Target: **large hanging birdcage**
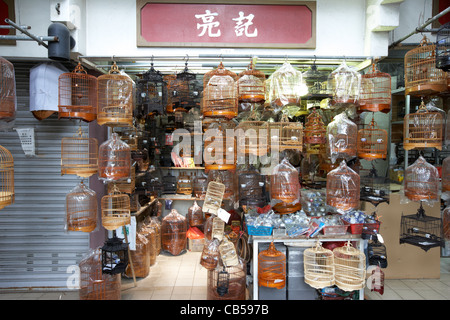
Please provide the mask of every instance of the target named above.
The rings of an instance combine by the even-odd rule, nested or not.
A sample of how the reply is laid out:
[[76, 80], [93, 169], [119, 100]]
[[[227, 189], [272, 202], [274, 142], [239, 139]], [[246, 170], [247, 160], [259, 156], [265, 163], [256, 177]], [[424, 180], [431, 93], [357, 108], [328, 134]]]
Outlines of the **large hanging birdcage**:
[[343, 61], [340, 66], [331, 72], [328, 77], [327, 86], [329, 94], [332, 96], [331, 104], [357, 104], [360, 98], [361, 80], [361, 74], [352, 67], [347, 65], [346, 61]]
[[263, 156], [267, 154], [269, 149], [268, 135], [269, 133], [269, 124], [265, 121], [241, 121], [236, 128], [237, 135], [237, 152], [246, 155]]
[[15, 74], [14, 65], [10, 62], [2, 57], [0, 57], [0, 119], [7, 122], [14, 120], [16, 116], [16, 89]]
[[261, 71], [254, 68], [254, 63], [249, 64], [247, 69], [239, 73], [237, 83], [237, 93], [239, 102], [252, 102], [254, 103], [259, 102], [263, 102], [265, 99], [265, 74]]
[[404, 119], [403, 134], [403, 148], [406, 150], [411, 150], [415, 148], [435, 148], [442, 150], [443, 137], [444, 123], [444, 119], [441, 112], [433, 111], [429, 111], [423, 101], [416, 112], [414, 113], [407, 114]]
[[235, 126], [236, 126], [234, 122], [224, 119], [220, 119], [210, 123], [204, 134], [204, 151], [203, 158], [206, 170], [234, 170], [236, 167], [236, 138], [234, 132]]
[[437, 201], [439, 198], [439, 174], [437, 168], [427, 162], [421, 154], [413, 164], [406, 168], [404, 175], [404, 193], [406, 197], [412, 201]]
[[111, 133], [111, 138], [101, 144], [99, 148], [98, 165], [98, 175], [99, 179], [110, 180], [117, 180], [130, 178], [131, 174], [131, 151], [129, 147], [125, 142], [121, 141], [117, 133]]
[[185, 69], [181, 72], [176, 74], [176, 79], [172, 82], [171, 89], [171, 98], [174, 110], [181, 108], [186, 111], [196, 107], [200, 106], [201, 93], [202, 89], [202, 82], [198, 79], [196, 74], [189, 71], [188, 66], [187, 68], [188, 62], [187, 60], [185, 64]]
[[450, 71], [450, 22], [448, 22], [442, 26], [441, 26], [436, 34], [436, 68], [440, 69], [444, 71]]
[[357, 151], [358, 157], [367, 160], [386, 159], [387, 155], [388, 135], [387, 131], [383, 129], [378, 128], [373, 117], [368, 127], [358, 130], [357, 137]]
[[405, 85], [405, 95], [422, 96], [434, 95], [447, 90], [447, 85], [446, 74], [443, 70], [436, 68], [436, 45], [429, 42], [426, 36], [424, 36], [418, 47], [406, 52], [404, 59]]
[[114, 62], [108, 74], [105, 74], [98, 77], [98, 103], [97, 122], [99, 125], [116, 126], [132, 126], [133, 122], [134, 94], [133, 82], [129, 76], [120, 72], [115, 62]]
[[130, 196], [126, 194], [122, 193], [116, 188], [111, 193], [102, 197], [101, 202], [102, 224], [105, 229], [110, 230], [114, 230], [120, 227], [122, 227], [131, 223]]
[[270, 144], [270, 149], [274, 151], [293, 150], [297, 150], [302, 153], [303, 147], [303, 124], [300, 122], [293, 122], [289, 121], [287, 114], [283, 114], [280, 122], [270, 122], [268, 130], [269, 130]]
[[13, 204], [15, 199], [14, 180], [14, 160], [10, 151], [0, 145], [0, 210], [7, 206]]
[[322, 247], [321, 243], [318, 241], [315, 247], [305, 249], [303, 254], [304, 258], [303, 262], [304, 266], [305, 283], [309, 284], [312, 287], [317, 289], [326, 287], [331, 286], [335, 284], [335, 274], [334, 257], [333, 252], [329, 249]]
[[365, 286], [366, 266], [366, 258], [363, 252], [353, 247], [349, 240], [344, 246], [333, 249], [335, 269], [335, 283], [338, 288], [345, 291], [361, 290]]
[[361, 77], [361, 87], [359, 103], [359, 111], [380, 112], [387, 113], [390, 111], [391, 103], [391, 78], [390, 74], [379, 71], [373, 63], [372, 70]]
[[357, 173], [347, 166], [346, 162], [344, 160], [340, 163], [339, 167], [329, 172], [327, 175], [326, 194], [327, 194], [326, 199], [327, 204], [337, 209], [345, 211], [359, 208], [360, 192], [360, 177]]
[[334, 117], [333, 121], [328, 124], [327, 129], [327, 149], [332, 163], [335, 163], [337, 159], [341, 158], [347, 160], [347, 161], [357, 156], [357, 134], [358, 132], [357, 125], [348, 118], [345, 112], [344, 112]]
[[325, 147], [327, 141], [326, 134], [326, 127], [323, 122], [322, 117], [316, 110], [314, 107], [313, 109], [308, 117], [303, 130], [303, 142], [304, 146], [303, 149], [306, 154], [322, 154], [326, 152]]
[[261, 251], [258, 255], [258, 284], [265, 287], [281, 289], [286, 286], [286, 256], [282, 252], [277, 250], [274, 243], [271, 242], [268, 249]]
[[264, 175], [261, 175], [259, 171], [252, 166], [251, 166], [246, 170], [239, 172], [238, 177], [238, 188], [239, 202], [240, 206], [257, 207], [264, 207], [266, 203], [266, 180]]
[[74, 231], [91, 232], [97, 227], [97, 197], [96, 192], [92, 190], [81, 181], [81, 182], [66, 195], [66, 222], [68, 231]]
[[167, 84], [164, 80], [162, 73], [154, 68], [152, 62], [149, 70], [142, 74], [142, 78], [137, 81], [136, 90], [136, 106], [139, 114], [145, 117], [152, 113], [159, 114], [164, 114], [167, 102], [168, 91], [167, 88]]
[[59, 76], [58, 85], [59, 94], [58, 95], [58, 118], [80, 119], [87, 122], [91, 122], [97, 118], [97, 77], [87, 74], [80, 62], [72, 72], [63, 73]]
[[161, 233], [162, 249], [167, 251], [175, 256], [180, 254], [185, 250], [187, 241], [186, 235], [187, 229], [187, 222], [185, 217], [179, 214], [177, 210], [173, 209], [168, 215], [163, 218], [161, 226]]

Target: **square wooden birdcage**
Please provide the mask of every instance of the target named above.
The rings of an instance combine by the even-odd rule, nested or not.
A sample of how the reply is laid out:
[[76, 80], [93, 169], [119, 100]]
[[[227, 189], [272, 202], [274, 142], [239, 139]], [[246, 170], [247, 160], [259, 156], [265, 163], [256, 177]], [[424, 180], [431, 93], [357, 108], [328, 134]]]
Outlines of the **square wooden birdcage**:
[[100, 125], [106, 125], [111, 127], [120, 126], [133, 126], [133, 120], [134, 96], [133, 82], [129, 76], [121, 73], [115, 62], [114, 62], [108, 74], [101, 75], [97, 78], [98, 84], [98, 102], [97, 123]]
[[442, 150], [444, 126], [445, 124], [445, 120], [441, 113], [436, 111], [429, 111], [422, 100], [422, 102], [418, 109], [415, 113], [408, 114], [404, 117], [403, 134], [403, 148], [407, 150], [427, 148], [434, 148]]
[[293, 150], [297, 150], [302, 153], [303, 147], [303, 124], [300, 122], [290, 122], [286, 114], [284, 114], [279, 122], [270, 122], [268, 130], [269, 130], [270, 144], [270, 150], [276, 151]]
[[326, 203], [334, 208], [346, 211], [353, 209], [357, 209], [359, 207], [360, 195], [360, 176], [355, 171], [348, 167], [345, 161], [343, 160], [338, 167], [327, 174], [326, 193]]
[[413, 164], [406, 168], [404, 175], [404, 193], [406, 197], [412, 201], [439, 201], [439, 174], [437, 168], [426, 161], [424, 157], [420, 155], [416, 161]]
[[110, 139], [101, 144], [99, 148], [98, 165], [98, 175], [99, 179], [108, 180], [117, 180], [130, 178], [131, 174], [131, 151], [128, 145], [120, 139], [117, 133], [113, 132]]
[[71, 72], [64, 73], [59, 76], [58, 83], [58, 118], [80, 119], [87, 122], [91, 122], [97, 118], [97, 94], [97, 77], [87, 74], [87, 73], [79, 62], [75, 69]]
[[121, 193], [117, 188], [113, 188], [112, 193], [109, 194], [102, 197], [101, 201], [101, 205], [102, 223], [103, 227], [108, 230], [113, 230], [131, 223], [130, 196], [127, 194]]
[[142, 74], [142, 78], [137, 81], [136, 90], [136, 105], [139, 115], [140, 113], [144, 118], [151, 114], [164, 114], [165, 112], [168, 99], [168, 92], [167, 85], [161, 72], [155, 69], [152, 62], [149, 70]]
[[236, 138], [234, 132], [236, 126], [234, 122], [224, 119], [214, 120], [207, 125], [204, 135], [204, 145], [203, 158], [206, 170], [235, 170], [236, 166]]
[[436, 34], [436, 68], [440, 69], [446, 72], [450, 70], [450, 22], [448, 22], [441, 26]]
[[221, 61], [218, 68], [208, 72], [204, 75], [203, 82], [203, 98], [202, 113], [204, 117], [223, 117], [231, 119], [237, 116], [238, 110], [238, 105], [236, 83], [237, 75], [233, 72], [224, 68], [223, 64]]
[[304, 150], [306, 154], [318, 154], [325, 153], [325, 146], [327, 141], [326, 134], [326, 127], [322, 120], [322, 116], [314, 108], [308, 116], [303, 130], [303, 138]]
[[192, 180], [191, 176], [185, 173], [180, 173], [180, 174], [177, 179], [177, 188], [176, 193], [180, 194], [191, 195], [192, 193], [193, 188], [192, 185]]
[[96, 192], [92, 190], [81, 181], [81, 182], [66, 195], [66, 223], [68, 231], [75, 231], [90, 232], [96, 229], [97, 223], [97, 197]]
[[7, 206], [13, 204], [15, 199], [14, 176], [14, 160], [11, 152], [4, 147], [0, 145], [0, 210]]
[[387, 131], [383, 129], [379, 129], [373, 117], [368, 127], [358, 130], [357, 137], [357, 153], [358, 157], [367, 160], [386, 159], [387, 155], [388, 135]]
[[378, 112], [389, 113], [391, 106], [391, 78], [390, 74], [379, 71], [373, 63], [371, 71], [361, 76], [361, 87], [358, 112], [362, 112], [366, 111], [371, 112]]
[[405, 95], [422, 96], [434, 95], [447, 90], [446, 74], [443, 70], [436, 68], [436, 45], [430, 42], [425, 35], [419, 46], [406, 52], [404, 59], [405, 85]]
[[2, 57], [0, 57], [0, 119], [8, 122], [14, 120], [16, 116], [16, 91], [15, 72], [14, 65], [10, 62]]
[[269, 124], [265, 121], [241, 121], [237, 127], [236, 126], [237, 152], [247, 155], [248, 154], [258, 156], [262, 156], [267, 154], [269, 150], [268, 133], [269, 135]]
[[80, 126], [77, 136], [62, 138], [61, 141], [61, 175], [68, 174], [74, 174], [86, 178], [98, 172], [98, 142], [96, 138], [92, 138], [84, 137]]
[[263, 102], [265, 99], [265, 74], [261, 71], [254, 68], [254, 64], [250, 63], [247, 68], [247, 69], [238, 74], [238, 78], [236, 83], [237, 87], [238, 102]]

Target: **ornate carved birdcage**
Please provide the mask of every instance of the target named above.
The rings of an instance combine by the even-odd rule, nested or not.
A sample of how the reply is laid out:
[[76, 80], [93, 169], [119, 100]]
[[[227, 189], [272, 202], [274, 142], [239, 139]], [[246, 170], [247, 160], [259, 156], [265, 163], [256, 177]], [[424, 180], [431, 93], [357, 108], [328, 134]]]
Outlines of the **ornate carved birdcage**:
[[404, 193], [406, 197], [412, 201], [437, 201], [439, 198], [439, 174], [437, 168], [427, 162], [421, 154], [413, 164], [406, 168], [404, 175]]
[[279, 122], [270, 122], [268, 127], [270, 140], [269, 142], [271, 151], [297, 150], [302, 153], [303, 147], [303, 124], [300, 122], [290, 122], [286, 113], [284, 113]]
[[129, 261], [128, 250], [128, 243], [123, 242], [123, 239], [117, 237], [113, 231], [113, 237], [107, 239], [101, 249], [102, 251], [102, 273], [114, 275], [123, 273], [126, 269]]
[[161, 226], [161, 233], [162, 249], [170, 253], [175, 256], [181, 254], [185, 249], [187, 240], [186, 236], [187, 228], [187, 222], [185, 217], [179, 214], [177, 210], [173, 209], [168, 215], [163, 218]]
[[358, 157], [367, 160], [386, 159], [387, 155], [388, 134], [386, 130], [378, 128], [373, 116], [371, 122], [368, 127], [358, 130], [357, 137], [357, 151]]
[[445, 158], [442, 163], [442, 192], [449, 192], [450, 190], [450, 156], [449, 156]]
[[131, 174], [131, 151], [129, 146], [121, 140], [117, 133], [114, 132], [109, 139], [100, 145], [98, 159], [98, 175], [99, 179], [110, 180], [117, 180], [130, 178]]
[[359, 207], [360, 195], [360, 177], [357, 173], [347, 166], [346, 162], [343, 159], [338, 167], [327, 174], [326, 194], [327, 194], [326, 199], [327, 204], [339, 210], [346, 211], [353, 209], [357, 209]]
[[108, 230], [113, 230], [131, 223], [130, 196], [126, 194], [122, 193], [116, 188], [114, 188], [111, 193], [102, 197], [101, 201], [101, 205], [102, 223], [103, 227]]
[[139, 114], [145, 118], [150, 114], [164, 114], [166, 108], [168, 96], [167, 84], [164, 80], [162, 73], [153, 67], [153, 62], [152, 60], [150, 69], [142, 74], [142, 78], [137, 81], [136, 90], [136, 104]]
[[193, 188], [192, 181], [192, 177], [189, 175], [185, 173], [180, 173], [177, 179], [177, 191], [176, 193], [180, 194], [191, 195], [192, 193]]
[[247, 69], [239, 73], [237, 83], [237, 93], [239, 102], [250, 102], [254, 103], [259, 102], [263, 102], [265, 99], [265, 74], [261, 71], [254, 68], [254, 64], [250, 63], [247, 68]]
[[284, 158], [279, 164], [275, 166], [272, 173], [270, 177], [270, 194], [271, 200], [277, 200], [286, 203], [295, 203], [299, 201], [300, 195], [300, 189], [299, 174], [297, 170], [289, 162], [287, 158]]
[[314, 108], [308, 116], [303, 131], [303, 145], [304, 143], [303, 151], [307, 154], [324, 154], [326, 151], [325, 146], [327, 141], [327, 137], [326, 132], [327, 130], [325, 125], [320, 114]]
[[236, 167], [236, 138], [234, 133], [235, 123], [227, 120], [222, 119], [216, 121], [210, 122], [204, 134], [204, 151], [203, 158], [206, 170], [234, 170]]
[[428, 109], [422, 100], [421, 104], [416, 112], [408, 114], [404, 117], [403, 149], [408, 150], [426, 148], [436, 148], [442, 151], [444, 124], [444, 118], [440, 112]]
[[238, 188], [239, 202], [240, 206], [255, 207], [264, 207], [266, 204], [266, 180], [264, 175], [263, 175], [253, 167], [255, 166], [251, 166], [247, 169], [242, 171], [238, 173]]
[[355, 105], [358, 104], [360, 98], [361, 80], [361, 74], [352, 67], [348, 66], [345, 60], [344, 60], [339, 67], [334, 70], [329, 74], [327, 83], [328, 93], [332, 96], [331, 100], [331, 104], [335, 105], [344, 104], [351, 104]]
[[201, 172], [198, 175], [194, 176], [193, 181], [193, 193], [194, 197], [199, 198], [197, 199], [203, 200], [205, 197], [207, 189], [208, 183], [208, 177], [205, 173]]
[[370, 202], [375, 206], [381, 203], [385, 202], [389, 202], [390, 192], [390, 179], [386, 177], [381, 176], [377, 171], [374, 165], [372, 163], [372, 168], [367, 170], [367, 169], [360, 171], [360, 200]]
[[96, 229], [97, 223], [97, 209], [98, 209], [96, 192], [92, 190], [81, 181], [81, 182], [66, 195], [66, 223], [68, 231], [75, 231], [90, 232]]
[[379, 71], [373, 63], [371, 71], [361, 76], [361, 87], [359, 103], [359, 112], [369, 111], [370, 112], [378, 112], [389, 113], [391, 104], [391, 78], [390, 74]]
[[345, 112], [344, 112], [334, 117], [333, 121], [328, 124], [327, 129], [327, 151], [333, 164], [339, 159], [349, 160], [357, 156], [357, 136], [358, 132], [357, 125], [352, 121], [348, 118]]
[[171, 97], [173, 105], [174, 110], [181, 108], [186, 111], [187, 111], [195, 107], [200, 107], [200, 101], [202, 88], [201, 81], [197, 79], [197, 75], [189, 70], [187, 66], [188, 64], [188, 58], [185, 63], [185, 67], [183, 71], [176, 74], [176, 78], [172, 84]]
[[218, 209], [220, 208], [224, 197], [225, 189], [225, 185], [218, 181], [209, 181], [205, 198], [202, 209], [205, 214], [217, 214]]
[[400, 245], [404, 243], [420, 247], [425, 251], [435, 247], [443, 247], [445, 243], [443, 236], [443, 230], [442, 219], [439, 217], [427, 216], [421, 202], [417, 213], [409, 215], [401, 215]]
[[258, 282], [259, 286], [264, 286], [264, 287], [281, 289], [285, 287], [286, 283], [286, 258], [285, 254], [280, 251], [276, 249], [274, 242], [271, 242], [268, 249], [261, 251], [258, 255]]
[[16, 89], [15, 74], [14, 65], [10, 62], [2, 57], [0, 57], [0, 119], [4, 121], [9, 122], [16, 118]]
[[269, 150], [268, 133], [269, 135], [269, 124], [265, 121], [241, 121], [236, 128], [237, 135], [237, 152], [246, 155], [263, 156], [267, 154]]
[[237, 75], [233, 72], [224, 68], [223, 64], [221, 61], [218, 68], [208, 72], [204, 75], [203, 82], [203, 100], [202, 113], [204, 117], [223, 117], [231, 119], [237, 116], [238, 110], [238, 105], [236, 83]]
[[213, 240], [208, 240], [204, 245], [200, 259], [200, 265], [204, 267], [205, 269], [209, 270], [213, 270], [217, 267], [219, 260], [220, 256], [219, 247], [219, 240], [217, 239], [211, 239]]
[[7, 206], [13, 204], [15, 199], [14, 180], [14, 160], [11, 153], [7, 149], [0, 145], [0, 210]]
[[246, 284], [246, 264], [240, 259], [238, 265], [226, 267], [219, 262], [218, 266], [212, 270], [208, 270], [207, 283], [207, 300], [245, 300]]
[[318, 289], [334, 285], [335, 283], [335, 274], [334, 257], [333, 252], [329, 249], [322, 247], [321, 243], [318, 241], [314, 247], [309, 248], [305, 249], [303, 254], [304, 258], [303, 262], [304, 266], [305, 283], [309, 284], [312, 287]]
[[168, 172], [166, 176], [165, 174], [162, 178], [163, 190], [163, 194], [173, 194], [177, 193], [177, 177]]
[[267, 79], [266, 84], [266, 101], [275, 107], [294, 106], [301, 107], [301, 96], [307, 93], [306, 83], [304, 82], [302, 73], [294, 68], [287, 60], [286, 62]]
[[81, 126], [78, 131], [78, 135], [69, 138], [67, 137], [61, 139], [61, 175], [68, 174], [74, 174], [83, 177], [88, 177], [98, 172], [98, 142], [96, 138], [92, 138], [84, 137]]
[[450, 70], [450, 22], [448, 22], [441, 26], [436, 34], [436, 68], [440, 69], [447, 72]]
[[121, 73], [115, 62], [114, 62], [108, 74], [101, 75], [97, 78], [98, 84], [98, 100], [97, 123], [100, 125], [105, 125], [113, 127], [118, 126], [132, 126], [133, 122], [134, 94], [133, 82], [129, 76]]
[[335, 283], [338, 288], [345, 291], [352, 291], [364, 288], [366, 279], [366, 258], [363, 252], [353, 247], [349, 241], [343, 246], [333, 249], [335, 270]]
[[71, 72], [64, 73], [59, 76], [58, 85], [58, 118], [80, 119], [87, 122], [91, 122], [97, 118], [97, 77], [88, 74], [79, 62], [75, 69]]
[[447, 85], [446, 74], [443, 70], [436, 68], [436, 45], [429, 42], [429, 41], [425, 35], [418, 47], [406, 52], [404, 59], [405, 81], [405, 95], [422, 96], [434, 95], [447, 90]]

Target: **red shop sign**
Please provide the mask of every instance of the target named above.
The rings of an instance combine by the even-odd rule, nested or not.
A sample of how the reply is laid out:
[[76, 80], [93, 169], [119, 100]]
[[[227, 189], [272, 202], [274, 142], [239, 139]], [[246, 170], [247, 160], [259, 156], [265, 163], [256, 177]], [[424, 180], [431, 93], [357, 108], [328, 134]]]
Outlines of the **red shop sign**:
[[246, 4], [229, 2], [225, 3], [195, 3], [151, 2], [143, 0], [137, 0], [137, 40], [138, 46], [179, 46], [202, 47], [242, 47], [315, 48], [315, 28], [316, 2], [295, 2], [295, 4], [280, 1], [276, 4], [266, 1], [259, 4]]

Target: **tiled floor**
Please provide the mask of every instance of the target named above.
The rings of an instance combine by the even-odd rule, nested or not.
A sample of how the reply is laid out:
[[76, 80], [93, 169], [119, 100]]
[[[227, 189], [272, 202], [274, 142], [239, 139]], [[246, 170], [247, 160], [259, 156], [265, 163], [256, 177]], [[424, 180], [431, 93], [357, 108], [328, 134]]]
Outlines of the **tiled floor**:
[[[148, 277], [136, 279], [136, 287], [132, 279], [122, 279], [122, 300], [206, 300], [207, 271], [199, 265], [200, 252], [186, 252], [185, 254], [174, 256], [162, 254], [158, 256], [156, 264], [152, 266]], [[385, 280], [384, 295], [365, 289], [365, 300], [450, 300], [450, 258], [441, 258], [441, 274], [440, 279], [404, 279], [400, 280], [390, 279]], [[0, 292], [0, 300], [78, 300], [78, 292], [29, 292], [25, 293], [15, 292]]]

